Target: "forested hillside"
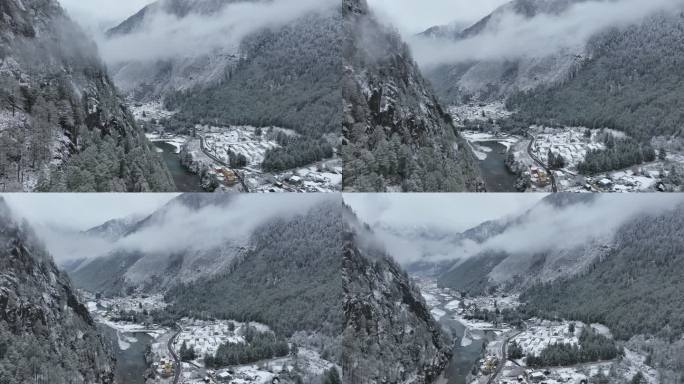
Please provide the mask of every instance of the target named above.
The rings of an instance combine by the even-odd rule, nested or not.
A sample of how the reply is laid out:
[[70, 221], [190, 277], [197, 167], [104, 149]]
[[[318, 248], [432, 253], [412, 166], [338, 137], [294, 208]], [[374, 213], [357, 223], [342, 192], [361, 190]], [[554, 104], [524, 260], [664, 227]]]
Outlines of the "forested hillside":
[[43, 248], [27, 225], [14, 222], [12, 214], [0, 196], [0, 383], [46, 383], [63, 384], [114, 383], [114, 362], [105, 343], [97, 332], [94, 322], [85, 305], [81, 303], [67, 276], [57, 269], [50, 256]]
[[[268, 150], [263, 165], [266, 170], [277, 172], [309, 164], [333, 156], [333, 148], [339, 144], [341, 120], [341, 41], [342, 37], [340, 8], [331, 2], [322, 2], [318, 9], [305, 12], [293, 21], [283, 25], [264, 26], [249, 34], [239, 42], [226, 41], [222, 46], [219, 42], [211, 51], [165, 59], [139, 61], [134, 58], [115, 65], [116, 81], [136, 99], [142, 101], [163, 99], [166, 108], [178, 112], [162, 123], [167, 130], [190, 133], [196, 124], [223, 126], [236, 125], [250, 125], [258, 127], [276, 126], [293, 130], [300, 136], [283, 136], [277, 140], [281, 147]], [[143, 28], [157, 18], [171, 15], [182, 20], [187, 17], [204, 18], [212, 23], [230, 11], [225, 8], [236, 0], [161, 0], [145, 8], [109, 32], [110, 40], [131, 39], [135, 33], [145, 33]], [[254, 0], [255, 5], [265, 6], [270, 2]]]
[[[230, 265], [234, 259], [243, 253], [246, 239], [242, 239], [226, 241], [213, 246], [201, 246], [195, 247], [191, 244], [183, 244], [173, 247], [141, 250], [139, 246], [130, 247], [119, 243], [112, 243], [109, 250], [92, 249], [92, 257], [68, 272], [78, 287], [93, 292], [100, 292], [109, 296], [124, 295], [133, 291], [158, 292], [179, 284], [209, 277]], [[185, 220], [176, 216], [180, 212], [185, 215], [192, 215], [203, 209], [224, 210], [236, 198], [231, 194], [184, 194], [175, 198], [148, 216], [125, 224], [118, 231], [116, 240], [126, 241], [126, 237], [139, 238], [157, 230], [170, 230], [165, 225]], [[100, 238], [104, 235], [99, 232], [108, 226], [106, 224], [89, 230], [84, 234]]]
[[423, 78], [408, 49], [397, 33], [381, 25], [370, 12], [365, 0], [345, 0], [343, 4], [345, 37], [343, 44], [344, 74], [342, 89], [345, 106], [343, 128], [344, 139], [343, 154], [345, 161], [344, 176], [344, 189], [350, 191], [382, 191], [399, 189], [405, 191], [474, 191], [483, 189], [479, 171], [471, 151], [454, 127], [449, 116], [442, 108], [427, 82]]
[[561, 83], [512, 96], [508, 103], [509, 107], [518, 111], [515, 117], [526, 123], [542, 123], [552, 125], [564, 125], [613, 128], [625, 131], [637, 139], [646, 140], [656, 135], [670, 135], [681, 133], [684, 103], [684, 74], [681, 63], [684, 50], [684, 14], [660, 14], [649, 18], [640, 24], [618, 29], [614, 28], [593, 38], [588, 47], [590, 58], [576, 71], [572, 72], [567, 80]]
[[167, 170], [140, 130], [118, 94], [98, 56], [96, 46], [66, 15], [55, 0], [7, 0], [0, 3], [0, 124], [0, 189], [7, 191], [129, 191], [136, 192], [172, 190], [174, 186]]
[[354, 384], [377, 383], [396, 383], [407, 382], [423, 384], [432, 382], [442, 372], [450, 357], [450, 348], [448, 339], [432, 316], [420, 292], [405, 272], [379, 248], [374, 245], [373, 234], [360, 224], [357, 219], [349, 210], [345, 214], [343, 270], [344, 286], [344, 303], [343, 370], [345, 374], [345, 383]]
[[[241, 58], [234, 68], [229, 69], [224, 77], [216, 84], [206, 88], [196, 88], [169, 94], [165, 99], [167, 108], [179, 111], [166, 125], [173, 130], [191, 127], [195, 124], [273, 126], [291, 129], [301, 135], [281, 142], [282, 148], [268, 151], [264, 163], [271, 170], [279, 171], [304, 165], [332, 156], [331, 146], [335, 145], [341, 135], [340, 130], [342, 116], [340, 87], [342, 67], [341, 54], [341, 16], [338, 8], [304, 16], [295, 22], [280, 28], [263, 30], [246, 38], [240, 45]], [[323, 135], [330, 135], [332, 140], [324, 140]]]
[[212, 316], [231, 319], [257, 321], [267, 324], [280, 334], [288, 336], [297, 331], [317, 331], [329, 336], [337, 336], [342, 332], [343, 316], [341, 303], [343, 284], [341, 273], [342, 266], [341, 243], [342, 230], [341, 215], [342, 204], [340, 199], [332, 199], [289, 219], [276, 219], [256, 229], [251, 237], [249, 250], [227, 270], [210, 279], [176, 287], [166, 294], [166, 299], [173, 303], [168, 312], [175, 315]]
[[583, 275], [534, 287], [525, 293], [521, 298], [528, 303], [528, 309], [549, 315], [557, 315], [590, 323], [599, 322], [608, 326], [616, 337], [624, 340], [638, 334], [654, 335], [673, 341], [680, 338], [684, 332], [684, 298], [681, 294], [684, 289], [684, 257], [684, 207], [680, 206], [675, 210], [658, 216], [644, 215], [621, 228], [616, 236], [614, 250], [602, 260], [597, 260]]
[[[442, 101], [451, 105], [479, 101], [486, 101], [504, 99], [517, 92], [530, 90], [541, 85], [554, 83], [562, 80], [583, 62], [584, 49], [577, 48], [544, 56], [524, 55], [517, 57], [492, 57], [488, 59], [469, 58], [466, 52], [455, 62], [427, 65], [424, 69], [425, 75], [433, 85], [437, 94]], [[424, 41], [416, 44], [444, 44], [445, 49], [460, 49], [450, 45], [464, 42], [473, 39], [483, 38], [487, 41], [486, 36], [498, 34], [500, 29], [506, 28], [506, 22], [514, 18], [524, 23], [537, 16], [556, 16], [574, 4], [585, 0], [512, 0], [496, 9], [491, 13], [474, 24], [466, 28], [455, 29], [450, 26], [434, 26], [419, 35]]]

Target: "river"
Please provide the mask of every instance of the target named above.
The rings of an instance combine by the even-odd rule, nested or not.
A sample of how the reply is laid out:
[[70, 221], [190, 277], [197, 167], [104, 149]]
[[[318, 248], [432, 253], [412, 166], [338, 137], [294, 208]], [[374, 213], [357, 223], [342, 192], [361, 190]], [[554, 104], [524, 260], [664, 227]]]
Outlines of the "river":
[[477, 338], [471, 338], [472, 342], [462, 347], [461, 340], [465, 330], [465, 326], [460, 322], [452, 319], [448, 316], [444, 316], [440, 321], [443, 327], [450, 330], [455, 337], [455, 345], [452, 358], [438, 381], [441, 384], [466, 384], [468, 377], [474, 366], [482, 356], [485, 342], [491, 334], [489, 331], [470, 331], [470, 334]]
[[[116, 367], [115, 374], [117, 383], [134, 384], [145, 384], [144, 376], [147, 365], [145, 359], [145, 354], [147, 346], [152, 343], [153, 338], [145, 333], [125, 334], [117, 335], [117, 331], [110, 327], [103, 325], [99, 325], [100, 331], [107, 339], [111, 344], [116, 360]], [[119, 336], [136, 338], [137, 342], [126, 343], [130, 346], [123, 351], [119, 345]]]
[[175, 153], [175, 147], [169, 143], [163, 142], [154, 142], [155, 146], [164, 151], [161, 154], [167, 167], [169, 170], [172, 176], [178, 192], [205, 192], [201, 185], [201, 180], [199, 176], [189, 171], [181, 165], [179, 155]]
[[485, 183], [488, 192], [516, 192], [515, 186], [518, 176], [511, 172], [505, 164], [507, 154], [506, 150], [506, 146], [495, 141], [476, 142], [477, 145], [491, 149], [487, 154], [486, 160], [479, 161], [480, 167]]

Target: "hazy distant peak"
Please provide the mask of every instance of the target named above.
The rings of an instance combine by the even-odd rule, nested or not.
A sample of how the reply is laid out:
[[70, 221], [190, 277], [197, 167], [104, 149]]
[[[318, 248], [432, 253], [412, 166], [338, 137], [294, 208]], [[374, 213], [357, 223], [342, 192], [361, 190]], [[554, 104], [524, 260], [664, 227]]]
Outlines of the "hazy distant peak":
[[[127, 19], [117, 26], [110, 29], [106, 34], [111, 37], [128, 34], [137, 31], [142, 27], [149, 17], [159, 13], [163, 13], [175, 16], [179, 18], [183, 18], [191, 14], [209, 15], [219, 11], [228, 4], [237, 2], [239, 0], [160, 0], [146, 6], [135, 14]], [[259, 1], [257, 0], [240, 0], [243, 1]]]

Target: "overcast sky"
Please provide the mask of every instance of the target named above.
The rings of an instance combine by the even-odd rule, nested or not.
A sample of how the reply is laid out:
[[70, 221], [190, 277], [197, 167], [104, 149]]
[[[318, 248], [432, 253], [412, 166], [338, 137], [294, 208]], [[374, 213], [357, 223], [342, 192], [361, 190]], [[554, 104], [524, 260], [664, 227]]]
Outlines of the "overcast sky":
[[2, 195], [5, 199], [14, 213], [34, 224], [57, 224], [63, 227], [78, 230], [86, 230], [112, 219], [127, 217], [131, 215], [144, 215], [152, 212], [176, 196], [177, 194], [70, 194], [10, 194]]
[[511, 215], [518, 214], [528, 209], [547, 195], [543, 194], [463, 194], [345, 194], [344, 199], [357, 214], [362, 221], [372, 226], [381, 223], [399, 227], [422, 226], [437, 227], [456, 232], [461, 232], [476, 226], [485, 221], [502, 218]]
[[467, 23], [473, 23], [490, 13], [499, 6], [511, 0], [382, 0], [368, 0], [370, 7], [375, 11], [379, 18], [391, 22], [403, 35], [412, 35], [423, 31], [435, 25], [444, 25], [452, 22]]
[[74, 19], [87, 29], [93, 28], [98, 29], [113, 27], [122, 21], [136, 13], [146, 5], [153, 2], [155, 0], [58, 0], [64, 9], [65, 8]]

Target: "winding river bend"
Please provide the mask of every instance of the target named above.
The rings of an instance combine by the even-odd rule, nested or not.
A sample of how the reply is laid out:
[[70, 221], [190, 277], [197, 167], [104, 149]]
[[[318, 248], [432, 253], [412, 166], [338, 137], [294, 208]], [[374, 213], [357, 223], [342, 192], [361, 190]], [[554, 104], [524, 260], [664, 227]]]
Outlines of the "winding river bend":
[[455, 339], [455, 345], [452, 358], [443, 373], [437, 382], [440, 384], [467, 384], [469, 376], [474, 366], [482, 356], [483, 349], [485, 348], [485, 342], [489, 336], [489, 331], [470, 331], [471, 338], [466, 342], [462, 343], [464, 332], [466, 328], [461, 322], [452, 319], [445, 315], [440, 321], [443, 327], [451, 331]]
[[506, 146], [495, 141], [484, 141], [475, 143], [479, 146], [491, 149], [487, 154], [487, 158], [479, 162], [482, 175], [488, 192], [516, 192], [515, 185], [518, 178], [515, 174], [510, 171], [505, 164], [506, 156]]
[[145, 384], [144, 376], [147, 366], [145, 359], [146, 347], [152, 343], [153, 338], [145, 333], [125, 334], [126, 337], [133, 337], [138, 341], [128, 343], [128, 349], [121, 349], [119, 343], [119, 337], [124, 335], [117, 334], [117, 330], [107, 326], [99, 324], [98, 326], [101, 332], [110, 343], [113, 352], [116, 359], [116, 365], [115, 374], [117, 383], [136, 384]]
[[205, 192], [201, 185], [201, 181], [199, 176], [190, 172], [186, 168], [181, 165], [179, 155], [175, 153], [175, 147], [169, 143], [163, 142], [154, 142], [154, 145], [158, 148], [162, 150], [161, 155], [172, 176], [178, 192]]

